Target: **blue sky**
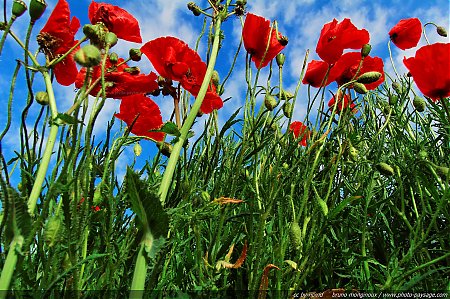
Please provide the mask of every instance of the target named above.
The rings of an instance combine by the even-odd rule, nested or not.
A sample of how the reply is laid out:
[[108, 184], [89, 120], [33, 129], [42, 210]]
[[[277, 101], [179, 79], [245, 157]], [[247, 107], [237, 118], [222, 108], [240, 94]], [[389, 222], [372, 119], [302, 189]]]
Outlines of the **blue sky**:
[[[335, 18], [340, 21], [344, 18], [350, 18], [358, 28], [364, 28], [369, 31], [373, 48], [371, 55], [380, 57], [384, 60], [386, 72], [393, 74], [387, 51], [388, 32], [401, 18], [418, 17], [422, 23], [434, 22], [449, 29], [449, 0], [398, 0], [388, 1], [344, 0], [336, 1], [314, 0], [288, 0], [256, 1], [248, 0], [247, 11], [278, 22], [279, 30], [290, 39], [285, 51], [286, 61], [283, 79], [286, 89], [293, 91], [297, 83], [306, 50], [311, 50], [309, 60], [318, 59], [315, 48], [322, 26]], [[203, 18], [193, 16], [186, 6], [189, 1], [179, 0], [162, 0], [146, 1], [142, 0], [124, 1], [104, 1], [120, 6], [134, 15], [140, 24], [142, 37], [145, 42], [161, 36], [171, 35], [180, 38], [193, 47], [203, 24]], [[245, 90], [245, 54], [242, 50], [236, 67], [227, 85], [223, 98], [233, 98], [218, 112], [221, 124], [242, 104], [242, 95]], [[242, 28], [238, 18], [231, 18], [224, 23], [225, 39], [223, 48], [219, 55], [217, 68], [222, 77], [226, 74], [239, 40]], [[11, 38], [7, 40], [0, 61], [0, 97], [6, 106], [11, 78], [16, 59], [21, 59], [23, 54]], [[20, 114], [25, 104], [26, 91], [23, 84], [18, 84], [14, 99], [12, 128], [2, 142], [2, 148], [7, 159], [14, 157], [14, 150], [18, 151], [20, 145], [18, 137]], [[104, 125], [119, 108], [119, 101], [110, 99], [98, 119], [94, 132], [100, 139], [103, 135]], [[65, 87], [59, 86], [55, 81], [55, 89], [59, 111], [65, 111], [71, 104], [75, 94], [73, 86]], [[90, 0], [68, 0], [73, 15], [79, 18], [82, 25], [88, 23], [87, 10]], [[306, 107], [306, 86], [301, 87], [294, 113], [294, 119], [300, 120], [304, 118]], [[393, 46], [393, 55], [397, 70], [401, 73], [407, 72], [402, 63], [403, 56], [411, 57], [418, 48], [402, 51]], [[172, 109], [172, 102], [166, 98], [159, 97], [154, 99], [160, 105], [164, 120], [168, 120]], [[27, 13], [13, 25], [13, 31], [23, 38], [29, 20]], [[137, 44], [121, 41], [113, 50], [125, 58], [130, 47], [141, 47]], [[37, 34], [44, 24], [57, 0], [48, 0], [48, 8], [41, 20], [37, 22], [33, 32]], [[119, 171], [133, 161], [132, 147], [129, 147], [117, 164]], [[438, 36], [431, 25], [426, 31], [430, 42], [449, 42], [449, 40]], [[155, 146], [142, 140], [144, 147], [143, 155], [139, 159], [143, 160], [154, 152]], [[144, 73], [154, 69], [144, 57], [139, 66]], [[195, 131], [201, 131], [206, 115], [196, 123]], [[2, 131], [6, 120], [6, 113], [1, 113], [0, 118], [0, 127]], [[29, 124], [39, 108], [35, 105], [30, 112]], [[38, 79], [32, 89], [36, 91], [43, 89]], [[199, 52], [204, 59], [205, 43], [201, 43]], [[268, 69], [263, 69], [262, 78], [267, 77]], [[11, 1], [8, 1], [7, 10], [9, 16]], [[205, 7], [206, 1], [201, 1], [198, 6]], [[37, 45], [33, 42], [32, 51], [36, 51]], [[18, 79], [23, 80], [23, 72]], [[426, 41], [422, 38], [420, 46]], [[118, 130], [120, 122], [116, 122]]]

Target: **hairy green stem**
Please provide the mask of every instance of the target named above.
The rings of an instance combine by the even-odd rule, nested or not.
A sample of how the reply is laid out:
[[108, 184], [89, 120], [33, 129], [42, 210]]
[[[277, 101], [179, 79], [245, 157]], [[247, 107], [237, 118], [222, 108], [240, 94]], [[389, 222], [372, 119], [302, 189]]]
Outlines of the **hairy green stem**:
[[21, 249], [23, 241], [23, 236], [17, 236], [12, 240], [5, 262], [4, 266], [1, 273], [0, 280], [0, 299], [5, 299], [9, 288], [14, 271], [14, 269], [18, 259], [18, 252]]

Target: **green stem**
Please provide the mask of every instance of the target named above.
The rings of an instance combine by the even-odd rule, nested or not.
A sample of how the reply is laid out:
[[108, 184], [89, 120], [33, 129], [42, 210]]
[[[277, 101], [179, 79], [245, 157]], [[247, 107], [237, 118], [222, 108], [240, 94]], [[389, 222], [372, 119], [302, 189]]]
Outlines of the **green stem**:
[[9, 22], [7, 23], [5, 29], [4, 27], [4, 32], [0, 41], [0, 55], [1, 55], [4, 44], [7, 36], [10, 30], [10, 29], [16, 18], [15, 16], [12, 16]]
[[209, 85], [214, 68], [219, 48], [221, 19], [220, 14], [215, 20], [215, 32], [212, 51], [210, 59], [204, 79], [197, 97], [185, 122], [180, 131], [181, 135], [179, 137], [178, 141], [174, 146], [171, 154], [159, 189], [160, 199], [163, 206], [165, 203], [170, 185], [172, 180], [176, 165], [178, 161], [181, 150], [187, 138], [188, 133], [192, 126], [205, 96]]
[[5, 299], [9, 288], [14, 271], [14, 269], [18, 259], [18, 252], [22, 248], [23, 236], [18, 236], [13, 239], [10, 245], [9, 251], [5, 261], [5, 263], [1, 273], [0, 280], [0, 299]]
[[146, 236], [145, 235], [141, 243], [136, 261], [135, 268], [133, 276], [132, 284], [131, 285], [129, 298], [137, 299], [142, 298], [145, 287], [145, 281], [147, 270], [147, 266], [148, 264], [146, 256], [145, 247]]
[[46, 145], [39, 168], [37, 172], [35, 181], [31, 192], [28, 201], [28, 210], [29, 214], [33, 215], [36, 205], [37, 201], [41, 192], [43, 184], [52, 154], [54, 146], [55, 145], [59, 126], [56, 119], [58, 113], [50, 75], [47, 71], [42, 72], [48, 95], [49, 99], [49, 105], [51, 113], [52, 121], [51, 126]]

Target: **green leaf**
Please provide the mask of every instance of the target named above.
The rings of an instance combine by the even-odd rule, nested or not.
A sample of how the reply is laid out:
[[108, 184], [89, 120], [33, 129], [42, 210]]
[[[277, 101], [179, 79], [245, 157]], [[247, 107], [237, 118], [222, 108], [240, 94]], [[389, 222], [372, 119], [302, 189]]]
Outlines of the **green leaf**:
[[329, 218], [333, 218], [339, 214], [345, 207], [353, 201], [357, 199], [361, 198], [361, 196], [353, 196], [349, 197], [340, 202], [329, 214]]
[[59, 119], [64, 123], [72, 125], [79, 123], [83, 123], [74, 117], [64, 113], [58, 113], [56, 117], [56, 120]]
[[28, 233], [31, 229], [31, 218], [28, 212], [26, 199], [21, 197], [15, 189], [9, 187], [7, 188], [8, 198], [8, 203], [3, 206], [8, 209], [8, 213], [4, 213], [7, 217], [6, 222], [6, 235], [8, 239], [12, 238], [12, 237], [21, 235], [26, 237]]
[[176, 124], [172, 122], [166, 122], [158, 131], [166, 133], [166, 134], [174, 136], [179, 137], [181, 134]]

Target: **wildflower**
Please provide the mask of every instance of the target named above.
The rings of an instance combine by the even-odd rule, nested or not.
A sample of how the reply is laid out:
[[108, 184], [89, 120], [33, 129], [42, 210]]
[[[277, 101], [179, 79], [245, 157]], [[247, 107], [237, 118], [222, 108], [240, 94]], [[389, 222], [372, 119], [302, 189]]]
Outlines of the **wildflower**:
[[262, 68], [268, 65], [270, 61], [276, 57], [278, 53], [284, 49], [285, 45], [282, 34], [270, 26], [270, 21], [260, 16], [248, 13], [246, 17], [242, 32], [244, 47], [251, 56], [257, 68]]
[[140, 33], [140, 29], [138, 21], [129, 13], [125, 10], [117, 6], [105, 3], [97, 3], [92, 1], [88, 9], [88, 17], [92, 24], [96, 24], [100, 22], [104, 24], [110, 32], [112, 32], [116, 34], [118, 38], [132, 42], [142, 43], [142, 39]]
[[420, 39], [422, 31], [422, 26], [420, 20], [416, 18], [410, 18], [408, 19], [402, 19], [389, 31], [389, 35], [392, 42], [399, 48], [403, 50], [409, 49], [415, 47], [418, 43]]
[[368, 31], [364, 29], [358, 29], [352, 24], [350, 19], [346, 18], [340, 23], [335, 19], [331, 22], [324, 25], [322, 29], [316, 49], [317, 54], [326, 62], [330, 64], [333, 64], [342, 56], [344, 49], [360, 49], [369, 42], [370, 37]]
[[[156, 81], [157, 77], [155, 73], [151, 72], [148, 74], [142, 74], [138, 71], [134, 73], [127, 71], [130, 69], [127, 64], [123, 63], [124, 59], [119, 58], [116, 63], [112, 63], [108, 56], [105, 67], [106, 96], [108, 97], [117, 99], [134, 94], [141, 94], [150, 93], [158, 89], [158, 85]], [[83, 86], [86, 75], [87, 68], [82, 68], [76, 78], [75, 87], [80, 88]], [[101, 64], [92, 68], [91, 78], [92, 76], [92, 82], [95, 82], [101, 78]], [[93, 96], [97, 96], [102, 87], [99, 81], [90, 93]]]
[[308, 129], [306, 125], [299, 121], [295, 121], [290, 124], [289, 131], [292, 131], [293, 134], [296, 139], [300, 138], [301, 136], [301, 139], [299, 143], [300, 144], [303, 146], [306, 146], [307, 144], [307, 139], [309, 139], [310, 135], [309, 129]]
[[115, 114], [116, 117], [124, 121], [127, 125], [131, 127], [131, 133], [140, 136], [145, 136], [156, 141], [162, 141], [164, 138], [164, 133], [160, 132], [152, 132], [150, 131], [160, 129], [163, 124], [160, 110], [156, 103], [149, 98], [142, 94], [136, 94], [121, 98], [120, 112]]
[[[37, 37], [38, 44], [49, 60], [51, 61], [68, 52], [71, 48], [77, 44], [78, 40], [74, 40], [74, 36], [80, 27], [80, 22], [76, 17], [70, 18], [70, 11], [69, 6], [66, 0], [59, 0], [49, 18]], [[78, 72], [73, 56], [78, 48], [68, 55], [61, 61], [53, 66], [53, 71], [56, 77], [56, 81], [62, 85], [66, 86], [70, 85], [74, 82]]]
[[[356, 113], [355, 105], [348, 94], [346, 94], [342, 96], [341, 92], [338, 97], [337, 106], [337, 112], [338, 114], [343, 111], [343, 110], [348, 108], [354, 113]], [[336, 96], [334, 95], [330, 100], [328, 103], [328, 108], [329, 106], [331, 110], [333, 107], [336, 103]]]
[[[302, 81], [303, 84], [308, 84], [314, 87], [318, 87], [325, 86], [329, 85], [335, 79], [330, 77], [329, 69], [329, 65], [327, 62], [315, 60], [308, 63], [307, 69], [304, 77]], [[328, 76], [326, 82], [324, 80], [328, 72]]]
[[415, 57], [405, 58], [402, 60], [408, 69], [420, 91], [426, 96], [430, 97], [433, 101], [450, 96], [450, 44], [437, 43], [424, 46], [417, 50]]

